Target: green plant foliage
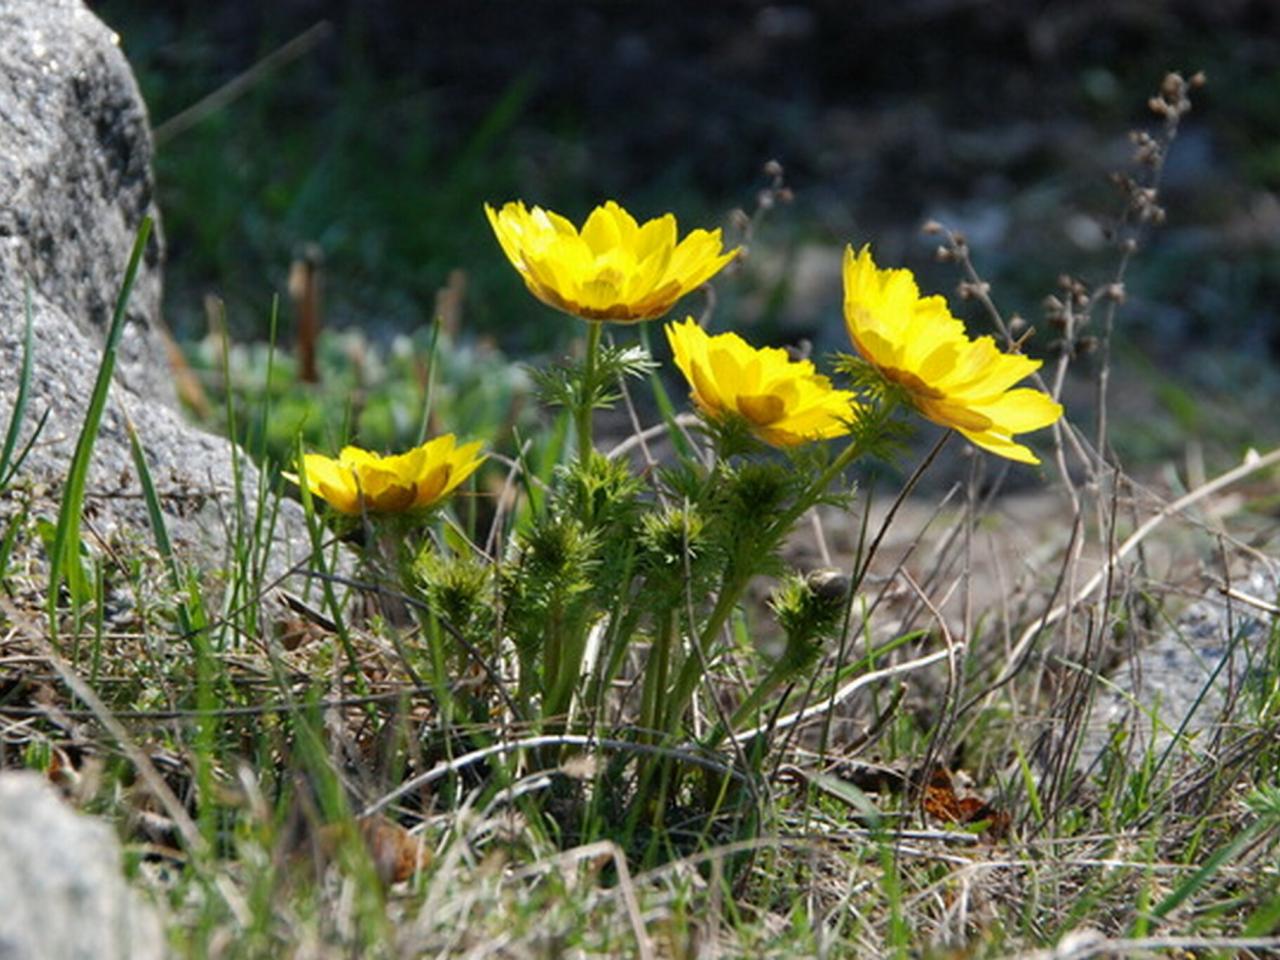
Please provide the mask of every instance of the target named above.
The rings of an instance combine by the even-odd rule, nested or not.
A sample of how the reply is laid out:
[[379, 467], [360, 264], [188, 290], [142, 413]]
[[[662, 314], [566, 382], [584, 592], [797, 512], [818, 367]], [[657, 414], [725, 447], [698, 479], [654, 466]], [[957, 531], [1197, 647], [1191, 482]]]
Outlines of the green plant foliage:
[[[434, 356], [429, 434], [438, 433], [440, 423], [461, 436], [500, 436], [516, 427], [531, 429], [536, 423], [528, 375], [495, 348], [441, 333], [431, 355], [432, 330], [425, 328], [409, 336], [397, 336], [385, 347], [358, 330], [322, 333], [318, 351], [319, 383], [301, 384], [292, 354], [263, 345], [231, 344], [227, 365], [233, 379], [228, 383], [222, 379], [221, 343], [208, 337], [187, 353], [196, 372], [210, 386], [215, 408], [242, 425], [244, 446], [263, 451], [269, 464], [292, 464], [295, 439], [301, 436], [306, 447], [333, 450], [356, 438], [364, 448], [390, 451], [415, 445], [428, 396], [428, 368], [423, 357]], [[214, 426], [225, 429], [227, 423], [215, 420]]]

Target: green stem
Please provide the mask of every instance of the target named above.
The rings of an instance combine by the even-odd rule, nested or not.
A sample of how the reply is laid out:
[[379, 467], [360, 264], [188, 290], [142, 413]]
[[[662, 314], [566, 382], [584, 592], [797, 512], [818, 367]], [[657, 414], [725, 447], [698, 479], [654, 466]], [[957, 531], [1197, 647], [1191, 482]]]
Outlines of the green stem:
[[[342, 605], [338, 599], [324, 554], [325, 547], [319, 518], [317, 514], [306, 477], [300, 434], [296, 438], [295, 462], [299, 464], [299, 488], [301, 492], [305, 518], [312, 545], [312, 563], [319, 574], [326, 609], [335, 626], [335, 631], [349, 663], [353, 683], [356, 693], [363, 698], [369, 694], [369, 688], [356, 650], [346, 623]], [[365, 712], [371, 716], [376, 715], [373, 704], [368, 704]]]
[[726, 576], [719, 592], [717, 601], [701, 633], [695, 642], [695, 647], [685, 659], [673, 689], [666, 719], [665, 730], [673, 736], [677, 734], [680, 721], [703, 674], [704, 665], [708, 660], [712, 642], [728, 620], [750, 578], [741, 576], [734, 577]]
[[670, 611], [663, 611], [659, 616], [656, 628], [656, 633], [645, 668], [645, 678], [642, 697], [641, 726], [640, 737], [645, 742], [653, 742], [658, 738], [661, 720], [659, 716], [663, 695], [666, 689], [673, 635], [673, 618]]
[[626, 569], [612, 610], [609, 615], [609, 630], [603, 642], [603, 647], [597, 660], [595, 675], [584, 694], [584, 705], [587, 716], [594, 718], [598, 716], [600, 705], [606, 692], [622, 667], [629, 644], [630, 639], [634, 634], [641, 615], [640, 608], [627, 604], [633, 577], [634, 543], [627, 556]]
[[551, 698], [559, 677], [563, 648], [563, 608], [558, 598], [552, 603], [547, 620], [547, 640], [543, 663], [542, 691], [543, 709], [542, 713], [544, 721], [550, 717]]
[[781, 531], [783, 535], [789, 532], [793, 524], [806, 512], [838, 476], [856, 459], [864, 453], [866, 444], [859, 438], [851, 442], [823, 472], [809, 489], [806, 495], [799, 498], [790, 510], [783, 514], [781, 518], [775, 525], [775, 529]]
[[[792, 678], [797, 672], [796, 664], [785, 654], [783, 658], [773, 665], [769, 672], [755, 687], [734, 712], [730, 720], [730, 729], [737, 730], [760, 708], [771, 694], [781, 685]], [[728, 733], [722, 723], [718, 723], [703, 743], [708, 749], [716, 748]]]
[[592, 423], [596, 392], [596, 362], [604, 324], [596, 321], [588, 321], [588, 333], [578, 408], [575, 412], [578, 444], [578, 457], [581, 462], [586, 462], [593, 450]]
[[537, 670], [536, 657], [523, 651], [518, 651], [518, 674], [516, 700], [519, 707], [521, 717], [532, 717], [532, 705], [537, 686]]
[[[447, 729], [450, 725], [453, 712], [453, 705], [450, 687], [446, 653], [438, 619], [432, 614], [428, 613], [426, 617], [425, 629], [432, 668], [432, 681], [439, 705], [441, 727]], [[407, 659], [402, 655], [402, 660], [407, 663]]]
[[[701, 678], [704, 664], [708, 660], [712, 643], [731, 615], [750, 579], [750, 572], [726, 577], [719, 592], [717, 602], [696, 642], [696, 648], [683, 664], [672, 695], [666, 730], [673, 735], [677, 733], [680, 720]], [[858, 437], [850, 443], [823, 472], [803, 496], [771, 526], [775, 540], [787, 534], [795, 523], [842, 472], [856, 459], [865, 452], [866, 443]], [[773, 544], [766, 544], [759, 549], [762, 554], [770, 550]]]
[[552, 685], [545, 702], [544, 716], [563, 716], [567, 719], [573, 700], [573, 696], [581, 678], [582, 665], [592, 624], [582, 621], [582, 617], [575, 617], [560, 631], [564, 638], [561, 645], [556, 673], [552, 674], [548, 671]]

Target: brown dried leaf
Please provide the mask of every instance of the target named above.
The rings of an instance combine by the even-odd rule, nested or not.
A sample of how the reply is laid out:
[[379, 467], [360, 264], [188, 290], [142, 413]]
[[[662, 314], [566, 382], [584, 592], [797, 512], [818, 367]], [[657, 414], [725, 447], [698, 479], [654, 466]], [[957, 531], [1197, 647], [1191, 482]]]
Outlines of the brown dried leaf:
[[932, 773], [923, 793], [922, 806], [926, 814], [940, 821], [964, 825], [969, 825], [987, 822], [984, 834], [994, 840], [1002, 839], [1007, 833], [1010, 825], [1010, 815], [1006, 812], [995, 809], [975, 794], [962, 796], [957, 792], [951, 772], [944, 768], [937, 768]]
[[406, 881], [429, 864], [430, 854], [421, 838], [414, 835], [398, 824], [384, 817], [369, 817], [360, 821], [360, 829], [379, 877], [387, 885]]

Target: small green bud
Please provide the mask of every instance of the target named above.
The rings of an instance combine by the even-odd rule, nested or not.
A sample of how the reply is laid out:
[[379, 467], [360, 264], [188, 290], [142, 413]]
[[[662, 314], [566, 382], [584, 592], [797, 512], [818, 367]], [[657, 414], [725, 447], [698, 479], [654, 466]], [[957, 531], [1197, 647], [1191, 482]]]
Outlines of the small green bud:
[[561, 492], [557, 498], [559, 512], [581, 519], [591, 530], [617, 523], [629, 523], [644, 485], [624, 459], [612, 460], [598, 453], [594, 453], [583, 461], [575, 461], [560, 472]]
[[413, 574], [422, 587], [428, 603], [435, 614], [461, 631], [470, 634], [472, 625], [492, 623], [494, 606], [492, 567], [471, 556], [444, 557], [432, 550], [424, 550], [415, 561]]
[[704, 520], [693, 506], [666, 507], [643, 516], [639, 527], [640, 561], [649, 572], [666, 571], [682, 573], [705, 553]]
[[771, 597], [770, 604], [787, 638], [787, 645], [782, 657], [797, 670], [810, 664], [821, 651], [821, 640], [833, 636], [842, 624], [849, 595], [850, 577], [841, 571], [826, 569], [811, 572], [807, 575], [789, 574]]
[[784, 465], [773, 462], [754, 462], [745, 464], [730, 474], [727, 479], [727, 490], [730, 508], [738, 518], [746, 521], [753, 525], [759, 525], [762, 518], [768, 518], [783, 508], [793, 492], [794, 483], [790, 472]]
[[517, 542], [519, 565], [525, 569], [529, 577], [550, 584], [577, 580], [583, 577], [596, 562], [598, 539], [575, 518], [544, 516]]

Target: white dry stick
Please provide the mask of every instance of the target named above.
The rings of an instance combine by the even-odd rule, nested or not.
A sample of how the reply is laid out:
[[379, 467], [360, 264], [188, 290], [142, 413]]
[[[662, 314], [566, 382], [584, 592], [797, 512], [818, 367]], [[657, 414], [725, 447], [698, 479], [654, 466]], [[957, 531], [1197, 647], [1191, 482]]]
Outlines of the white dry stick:
[[814, 541], [819, 551], [820, 559], [824, 567], [831, 568], [833, 563], [819, 512], [816, 508], [812, 508], [809, 512]]
[[435, 781], [495, 755], [550, 746], [575, 746], [605, 748], [672, 758], [722, 774], [742, 781], [746, 779], [741, 771], [709, 757], [678, 748], [631, 742], [618, 739], [574, 734], [534, 735], [520, 740], [496, 743], [440, 763], [429, 770], [402, 783], [389, 792], [366, 806], [358, 816], [362, 818], [376, 814], [403, 796]]
[[921, 669], [963, 652], [966, 644], [958, 642], [943, 650], [860, 676], [835, 692], [835, 694], [805, 708], [782, 717], [772, 724], [765, 724], [743, 732], [729, 734], [729, 738], [745, 744], [755, 737], [769, 730], [779, 731], [805, 722], [822, 715], [847, 700], [864, 687], [889, 678]]
[[[663, 435], [668, 432], [668, 425], [664, 422], [633, 434], [620, 442], [607, 453], [606, 458], [610, 460], [615, 460], [639, 446], [643, 446], [649, 440]], [[684, 430], [700, 423], [699, 417], [690, 413], [683, 413], [674, 416], [674, 423]]]
[[1280, 606], [1236, 589], [1222, 582], [1218, 587], [1219, 591], [1226, 597], [1245, 604], [1272, 616], [1280, 616]]
[[[589, 631], [581, 663], [580, 680], [584, 680], [589, 684], [594, 675], [602, 647], [604, 638], [610, 627], [610, 618], [606, 616], [593, 625]], [[566, 726], [572, 727], [580, 706], [580, 698], [575, 695], [571, 699], [567, 714]], [[575, 690], [581, 688], [581, 684], [575, 684]]]

